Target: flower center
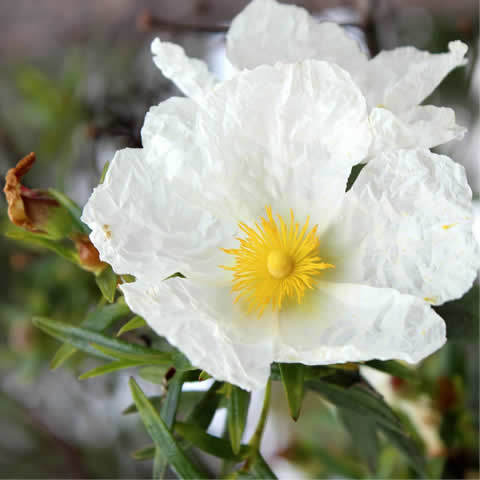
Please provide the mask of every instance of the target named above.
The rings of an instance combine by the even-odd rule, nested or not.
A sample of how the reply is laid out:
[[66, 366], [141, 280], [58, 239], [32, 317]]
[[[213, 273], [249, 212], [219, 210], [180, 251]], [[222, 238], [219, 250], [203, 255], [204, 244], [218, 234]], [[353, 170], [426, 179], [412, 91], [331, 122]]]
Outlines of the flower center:
[[295, 221], [292, 210], [290, 221], [288, 226], [279, 214], [277, 222], [273, 217], [271, 207], [266, 207], [267, 218], [262, 217], [260, 222], [255, 224], [255, 228], [251, 228], [241, 221], [238, 226], [245, 235], [243, 239], [239, 237], [240, 247], [236, 249], [221, 249], [226, 253], [235, 256], [235, 263], [233, 267], [222, 266], [220, 267], [233, 272], [232, 291], [237, 292], [235, 303], [242, 299], [246, 300], [249, 312], [257, 311], [260, 317], [269, 304], [274, 311], [281, 309], [285, 299], [294, 298], [301, 304], [307, 289], [312, 289], [317, 276], [325, 269], [335, 268], [333, 264], [324, 263], [319, 256], [319, 240], [317, 234], [317, 224], [309, 230], [309, 217], [301, 229], [299, 223]]
[[287, 252], [280, 250], [274, 250], [269, 253], [267, 260], [267, 268], [269, 272], [274, 278], [278, 279], [282, 279], [288, 276], [291, 272], [294, 266], [292, 257]]

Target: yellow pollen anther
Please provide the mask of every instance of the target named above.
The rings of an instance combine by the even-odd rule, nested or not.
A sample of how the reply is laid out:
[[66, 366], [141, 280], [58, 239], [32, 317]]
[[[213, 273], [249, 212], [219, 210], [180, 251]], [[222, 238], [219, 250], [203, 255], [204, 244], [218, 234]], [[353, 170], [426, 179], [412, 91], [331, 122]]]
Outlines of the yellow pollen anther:
[[282, 279], [288, 276], [291, 272], [293, 268], [293, 263], [292, 259], [289, 254], [281, 250], [274, 250], [269, 253], [267, 260], [267, 267], [269, 272], [274, 278], [278, 279]]
[[244, 300], [248, 308], [248, 312], [257, 311], [259, 316], [263, 313], [266, 307], [270, 305], [274, 311], [281, 309], [285, 300], [291, 298], [296, 299], [298, 303], [302, 303], [306, 290], [313, 288], [318, 276], [324, 269], [335, 268], [332, 264], [323, 262], [319, 255], [319, 240], [317, 234], [317, 225], [309, 230], [309, 218], [302, 227], [295, 221], [293, 211], [288, 225], [279, 214], [277, 222], [273, 217], [271, 207], [266, 207], [267, 218], [262, 218], [253, 228], [240, 221], [239, 228], [244, 234], [243, 238], [238, 238], [240, 245], [237, 249], [221, 249], [226, 253], [234, 256], [235, 261], [233, 266], [220, 266], [225, 269], [233, 272], [232, 281], [232, 291], [237, 293], [235, 301]]

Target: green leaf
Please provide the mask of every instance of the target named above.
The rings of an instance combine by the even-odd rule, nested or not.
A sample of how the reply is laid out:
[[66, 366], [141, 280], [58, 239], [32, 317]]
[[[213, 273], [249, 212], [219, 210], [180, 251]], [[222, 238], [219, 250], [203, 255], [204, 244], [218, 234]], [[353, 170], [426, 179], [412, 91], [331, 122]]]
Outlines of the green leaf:
[[[166, 427], [171, 430], [174, 424], [184, 381], [185, 381], [185, 374], [181, 372], [175, 372], [175, 373], [168, 383], [166, 396], [162, 404], [160, 414], [162, 419], [165, 423]], [[154, 478], [163, 478], [167, 467], [167, 461], [166, 459], [157, 448], [154, 460]]]
[[277, 478], [269, 466], [260, 453], [257, 453], [250, 467], [250, 471], [254, 474], [255, 478], [264, 479], [275, 479]]
[[139, 369], [138, 374], [141, 378], [151, 383], [159, 385], [163, 385], [164, 379], [166, 373], [169, 368], [169, 365], [163, 365], [165, 366], [158, 365], [153, 366], [147, 366]]
[[228, 408], [227, 406], [228, 413], [227, 417], [228, 429], [232, 449], [235, 454], [238, 454], [240, 450], [241, 441], [245, 427], [250, 399], [250, 393], [234, 385], [231, 385], [228, 393]]
[[163, 479], [165, 475], [167, 464], [164, 456], [158, 446], [155, 450], [153, 462], [153, 469], [152, 476], [153, 480]]
[[453, 340], [457, 341], [478, 342], [479, 336], [480, 314], [479, 309], [480, 301], [479, 286], [477, 282], [461, 299], [448, 302], [440, 306], [433, 307], [436, 312], [445, 320], [447, 327], [447, 332], [449, 341]]
[[135, 329], [141, 328], [147, 325], [146, 321], [141, 317], [139, 316], [135, 316], [124, 325], [119, 330], [116, 335], [118, 336], [122, 335], [122, 334]]
[[157, 412], [149, 401], [133, 378], [130, 378], [130, 386], [133, 398], [136, 404], [143, 422], [157, 449], [163, 454], [173, 470], [181, 478], [204, 478], [207, 476], [198, 471], [195, 467], [188, 459], [178, 445], [175, 439]]
[[394, 444], [403, 454], [406, 460], [412, 467], [422, 478], [426, 478], [426, 462], [418, 445], [414, 442], [412, 438], [404, 433], [389, 428], [384, 425], [379, 425], [379, 427], [392, 444]]
[[[148, 397], [149, 402], [156, 408], [160, 408], [161, 405], [164, 397], [163, 395], [158, 395], [156, 396], [152, 396]], [[122, 411], [122, 414], [125, 415], [134, 413], [138, 412], [137, 408], [135, 403], [132, 403], [126, 408]]]
[[154, 444], [150, 445], [146, 446], [136, 450], [135, 451], [131, 453], [132, 458], [136, 460], [149, 460], [155, 457], [156, 448]]
[[121, 340], [112, 338], [91, 330], [73, 326], [43, 317], [34, 317], [33, 322], [36, 326], [52, 336], [63, 342], [67, 342], [79, 349], [95, 356], [108, 359], [137, 360], [143, 359], [146, 363], [154, 361], [163, 364], [171, 362], [171, 357], [169, 353], [163, 352], [156, 350], [125, 342]]
[[223, 459], [239, 461], [250, 453], [250, 448], [246, 445], [241, 445], [238, 454], [234, 453], [228, 441], [214, 436], [207, 433], [201, 428], [195, 425], [188, 423], [176, 422], [175, 427], [175, 432], [182, 436], [191, 444], [205, 452]]
[[[204, 452], [223, 459], [239, 462], [246, 458], [251, 452], [251, 448], [247, 445], [241, 445], [239, 454], [235, 455], [232, 450], [231, 446], [228, 441], [214, 436], [207, 433], [202, 429], [195, 425], [183, 422], [176, 422], [174, 428], [176, 433], [183, 437], [185, 441]], [[133, 453], [135, 459], [142, 459], [153, 458], [155, 454], [155, 447], [152, 445], [143, 448]]]
[[304, 394], [304, 377], [305, 367], [303, 364], [287, 363], [279, 364], [282, 381], [287, 398], [291, 417], [295, 422], [299, 417]]
[[[157, 353], [152, 353], [152, 349], [121, 341], [123, 342], [117, 345], [113, 344], [112, 346], [105, 346], [92, 342], [91, 345], [102, 353], [111, 357], [121, 360], [140, 362], [141, 364], [170, 365], [172, 362], [172, 355], [169, 353], [157, 351]], [[128, 345], [133, 347], [133, 350], [126, 351], [125, 349], [119, 349], [119, 346], [123, 348], [124, 345]]]
[[53, 252], [76, 265], [79, 265], [79, 258], [76, 250], [71, 247], [63, 245], [62, 243], [44, 237], [39, 234], [35, 234], [30, 232], [18, 229], [8, 231], [5, 235], [10, 238], [19, 241], [25, 242], [31, 245], [47, 249]]
[[306, 382], [306, 387], [319, 393], [336, 406], [350, 412], [354, 415], [363, 416], [365, 420], [370, 422], [371, 428], [377, 427], [405, 454], [412, 466], [420, 474], [424, 476], [425, 470], [425, 461], [418, 447], [413, 440], [409, 436], [405, 434], [405, 428], [399, 418], [385, 402], [380, 395], [364, 386], [358, 385], [348, 388], [344, 388], [337, 385], [330, 384], [322, 380], [310, 381]]
[[[81, 327], [100, 332], [104, 330], [116, 321], [130, 313], [130, 311], [122, 296], [116, 303], [112, 305], [103, 306], [96, 309], [86, 317], [84, 321], [80, 325]], [[78, 350], [70, 344], [63, 344], [57, 351], [49, 366], [54, 370], [58, 368]]]
[[82, 212], [81, 208], [72, 200], [61, 192], [53, 188], [49, 188], [48, 191], [70, 214], [76, 226], [78, 231], [88, 235], [91, 232], [87, 225], [80, 220]]
[[339, 415], [350, 435], [352, 440], [352, 444], [366, 460], [372, 474], [375, 474], [377, 469], [377, 461], [379, 448], [378, 445], [378, 439], [376, 425], [367, 415], [367, 417], [357, 414], [350, 410], [344, 409], [339, 409]]
[[99, 184], [101, 184], [104, 182], [108, 169], [110, 165], [110, 162], [108, 161], [106, 161], [102, 169], [101, 175], [100, 177]]
[[114, 301], [115, 293], [117, 285], [117, 276], [112, 270], [111, 266], [107, 266], [94, 278], [103, 296], [107, 301], [111, 303]]
[[81, 380], [98, 376], [113, 372], [119, 370], [123, 369], [136, 367], [145, 363], [128, 360], [121, 361], [116, 361], [105, 364], [90, 370], [77, 377]]
[[406, 366], [394, 360], [383, 361], [377, 360], [365, 361], [365, 365], [380, 371], [382, 371], [391, 375], [397, 377], [414, 382], [419, 382], [420, 380], [418, 376], [417, 370]]
[[218, 392], [223, 384], [222, 382], [215, 381], [211, 386], [204, 394], [202, 398], [195, 406], [187, 418], [187, 422], [195, 425], [204, 430], [206, 430], [209, 426], [217, 409], [222, 397]]
[[345, 408], [359, 415], [369, 416], [379, 424], [398, 432], [403, 432], [403, 427], [399, 419], [389, 406], [385, 402], [381, 396], [374, 392], [362, 386], [358, 385], [348, 388], [346, 388], [326, 382], [321, 379], [316, 381], [306, 381], [306, 387], [320, 394], [337, 407]]
[[161, 409], [161, 416], [167, 428], [171, 429], [175, 421], [177, 411], [184, 381], [184, 374], [181, 372], [176, 372], [173, 377], [168, 383], [167, 389], [167, 393]]

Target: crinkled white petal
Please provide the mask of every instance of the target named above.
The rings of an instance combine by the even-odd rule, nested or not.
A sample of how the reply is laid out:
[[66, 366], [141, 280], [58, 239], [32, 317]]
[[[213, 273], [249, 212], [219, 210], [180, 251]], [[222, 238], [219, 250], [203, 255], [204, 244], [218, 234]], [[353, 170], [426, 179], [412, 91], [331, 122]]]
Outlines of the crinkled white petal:
[[[364, 98], [347, 73], [338, 66], [313, 60], [292, 64], [265, 65], [250, 71], [244, 71], [220, 85], [207, 97], [198, 117], [198, 126], [210, 165], [218, 165], [218, 174], [209, 185], [208, 190], [222, 184], [228, 191], [223, 202], [243, 220], [258, 219], [266, 205], [289, 209], [303, 202], [310, 206], [310, 214], [325, 222], [334, 213], [335, 205], [341, 200], [351, 167], [366, 156], [370, 141], [370, 135]], [[296, 215], [304, 214], [296, 211]]]
[[404, 295], [393, 289], [379, 288], [356, 284], [327, 282], [317, 282], [315, 291], [307, 293], [304, 304], [291, 306], [279, 313], [279, 336], [274, 356], [276, 361], [285, 362], [299, 362], [307, 364], [327, 364], [374, 359], [401, 359], [415, 364], [442, 346], [445, 341], [445, 325], [442, 319], [424, 302], [412, 296]]
[[385, 108], [374, 108], [369, 117], [372, 130], [372, 144], [370, 150], [370, 156], [393, 150], [403, 149], [432, 148], [455, 139], [461, 140], [466, 132], [465, 128], [456, 124], [455, 113], [451, 108], [429, 106], [418, 106], [404, 112], [396, 114]]
[[464, 57], [468, 49], [467, 45], [460, 41], [449, 42], [449, 53], [433, 54], [410, 47], [402, 47], [389, 51], [383, 51], [368, 62], [368, 67], [363, 74], [361, 72], [355, 76], [366, 95], [371, 108], [382, 106], [386, 107], [395, 112], [401, 112], [412, 108], [420, 104], [424, 99], [430, 95], [448, 73], [455, 68], [466, 63]]
[[334, 226], [324, 238], [325, 249], [332, 252], [332, 260], [337, 267], [334, 272], [325, 274], [330, 278], [348, 282], [363, 283], [374, 286], [395, 288], [401, 292], [419, 297], [432, 304], [438, 304], [461, 297], [471, 286], [476, 276], [480, 261], [478, 246], [472, 232], [472, 214], [471, 191], [468, 185], [464, 168], [446, 156], [434, 154], [427, 150], [405, 150], [383, 154], [373, 159], [362, 171], [351, 189], [346, 195], [344, 204]]
[[125, 149], [117, 152], [109, 168], [104, 182], [95, 189], [84, 209], [82, 219], [92, 230], [91, 239], [99, 251], [101, 259], [110, 263], [117, 274], [130, 274], [160, 282], [167, 276], [179, 271], [190, 276], [204, 276], [206, 281], [214, 282], [223, 281], [227, 273], [217, 267], [225, 257], [219, 248], [232, 245], [234, 236], [237, 231], [236, 225], [225, 220], [221, 222], [207, 211], [185, 202], [175, 194], [175, 188], [164, 175], [161, 164], [147, 161], [148, 151], [140, 149]]
[[128, 304], [135, 313], [143, 316], [158, 334], [166, 337], [169, 342], [180, 349], [195, 367], [205, 370], [217, 379], [229, 382], [248, 390], [253, 390], [263, 387], [267, 382], [270, 372], [270, 364], [273, 359], [273, 343], [275, 330], [272, 316], [266, 313], [260, 320], [255, 315], [248, 317], [234, 303], [230, 288], [213, 288], [182, 279], [174, 278], [161, 283], [151, 284], [142, 280], [120, 286]]
[[298, 6], [280, 4], [273, 0], [254, 0], [233, 20], [227, 36], [227, 55], [230, 61], [238, 68], [252, 68], [264, 64], [273, 64], [277, 62], [292, 63], [308, 59], [324, 60], [335, 63], [351, 73], [358, 71], [364, 68], [367, 62], [366, 56], [360, 49], [356, 41], [345, 33], [338, 25], [328, 22], [320, 23], [310, 16], [306, 10]]
[[158, 161], [161, 162], [164, 155], [171, 150], [176, 148], [182, 150], [192, 142], [194, 134], [196, 118], [198, 111], [198, 105], [190, 99], [182, 97], [171, 97], [155, 106], [152, 106], [146, 114], [141, 132], [142, 144], [145, 149], [158, 148], [160, 139], [164, 141], [163, 151], [159, 151], [159, 157]]
[[156, 66], [160, 69], [165, 77], [173, 81], [182, 92], [187, 96], [197, 101], [201, 101], [204, 95], [216, 85], [217, 80], [209, 71], [205, 62], [195, 58], [191, 58], [186, 55], [184, 49], [176, 44], [161, 41], [157, 37], [152, 43], [151, 48]]

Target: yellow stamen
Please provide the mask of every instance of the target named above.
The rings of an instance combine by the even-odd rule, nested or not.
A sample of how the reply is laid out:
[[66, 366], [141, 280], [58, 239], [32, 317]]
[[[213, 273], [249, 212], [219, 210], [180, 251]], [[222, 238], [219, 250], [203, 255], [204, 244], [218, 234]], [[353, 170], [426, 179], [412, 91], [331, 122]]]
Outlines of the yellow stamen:
[[242, 238], [238, 238], [241, 247], [234, 249], [221, 249], [226, 253], [235, 256], [235, 263], [233, 267], [220, 266], [225, 269], [234, 272], [232, 291], [237, 293], [235, 303], [242, 299], [246, 300], [249, 312], [258, 311], [259, 317], [269, 304], [274, 311], [281, 309], [285, 298], [296, 298], [297, 303], [302, 304], [306, 289], [312, 289], [318, 275], [323, 270], [336, 267], [331, 264], [322, 262], [318, 252], [319, 242], [316, 225], [308, 231], [309, 223], [308, 218], [301, 229], [292, 212], [289, 226], [279, 214], [277, 223], [273, 218], [271, 207], [266, 207], [267, 218], [263, 218], [252, 228], [240, 221], [239, 228], [246, 235]]

